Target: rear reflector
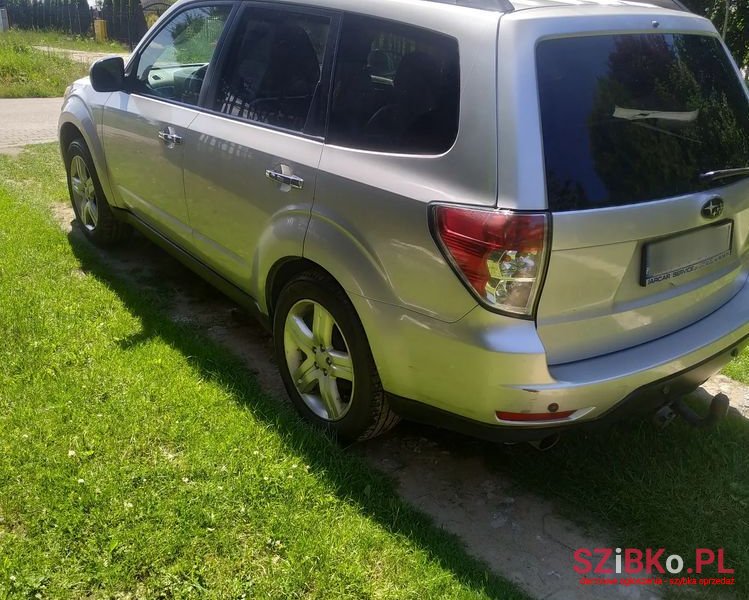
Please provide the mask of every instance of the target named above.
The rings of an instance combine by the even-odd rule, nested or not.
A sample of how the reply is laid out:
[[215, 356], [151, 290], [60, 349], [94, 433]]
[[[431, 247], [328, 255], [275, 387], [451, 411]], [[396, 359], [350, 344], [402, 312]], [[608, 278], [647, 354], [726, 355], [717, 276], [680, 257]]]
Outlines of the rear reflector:
[[553, 413], [521, 413], [497, 411], [495, 416], [499, 419], [505, 421], [530, 422], [535, 422], [561, 420], [565, 419], [574, 413], [576, 411], [561, 411]]
[[438, 241], [444, 253], [463, 281], [485, 306], [515, 315], [532, 316], [547, 255], [548, 217], [547, 213], [521, 213], [505, 210], [468, 208], [444, 205], [434, 205], [434, 224]]

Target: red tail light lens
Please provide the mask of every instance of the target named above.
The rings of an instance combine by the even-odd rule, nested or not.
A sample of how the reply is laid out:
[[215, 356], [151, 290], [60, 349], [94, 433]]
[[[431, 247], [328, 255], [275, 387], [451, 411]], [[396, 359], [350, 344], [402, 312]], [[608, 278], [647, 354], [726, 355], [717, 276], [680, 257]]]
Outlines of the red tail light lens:
[[548, 215], [544, 213], [518, 213], [506, 210], [488, 210], [439, 205], [433, 207], [435, 229], [444, 252], [463, 280], [485, 305], [496, 310], [530, 317], [533, 312], [546, 259], [548, 232]]

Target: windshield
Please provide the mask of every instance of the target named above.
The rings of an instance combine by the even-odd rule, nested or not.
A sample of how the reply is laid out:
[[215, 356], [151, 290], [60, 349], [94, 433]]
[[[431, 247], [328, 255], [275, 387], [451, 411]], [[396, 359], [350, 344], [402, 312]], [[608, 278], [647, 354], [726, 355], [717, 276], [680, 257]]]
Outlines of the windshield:
[[749, 166], [749, 106], [745, 89], [717, 38], [699, 34], [642, 34], [608, 35], [544, 40], [537, 47], [537, 65], [549, 208], [556, 211], [577, 210], [639, 203], [697, 191], [713, 186], [724, 185], [727, 180], [700, 178], [703, 173]]

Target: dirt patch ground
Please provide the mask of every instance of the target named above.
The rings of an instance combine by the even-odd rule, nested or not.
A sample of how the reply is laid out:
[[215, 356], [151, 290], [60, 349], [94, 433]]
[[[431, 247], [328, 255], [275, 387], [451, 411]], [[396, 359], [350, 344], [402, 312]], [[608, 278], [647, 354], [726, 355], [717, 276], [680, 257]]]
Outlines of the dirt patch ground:
[[[553, 600], [582, 600], [626, 598], [658, 598], [651, 589], [619, 586], [581, 586], [572, 568], [572, 551], [580, 547], [610, 547], [610, 538], [594, 525], [584, 530], [559, 516], [551, 502], [529, 493], [486, 465], [487, 452], [502, 452], [502, 446], [492, 446], [455, 434], [404, 422], [389, 434], [376, 440], [350, 447], [349, 451], [361, 454], [377, 468], [391, 475], [397, 482], [400, 494], [412, 504], [432, 517], [438, 525], [458, 536], [470, 552], [499, 574], [517, 583], [535, 598]], [[272, 345], [270, 335], [227, 299], [140, 235], [124, 248], [103, 254], [104, 259], [114, 272], [166, 295], [173, 319], [189, 323], [234, 352], [257, 377], [264, 390], [286, 403], [286, 395], [272, 357]], [[720, 375], [708, 384], [712, 392], [728, 391], [732, 398], [742, 398], [737, 407], [749, 415], [749, 395], [746, 388]], [[73, 224], [73, 211], [60, 204], [54, 212], [56, 218], [71, 235], [81, 235]]]
[[98, 52], [64, 49], [41, 45], [32, 47], [48, 54], [54, 54], [66, 56], [72, 60], [88, 65], [102, 58], [112, 56], [122, 56], [126, 61], [129, 55], [121, 52]]

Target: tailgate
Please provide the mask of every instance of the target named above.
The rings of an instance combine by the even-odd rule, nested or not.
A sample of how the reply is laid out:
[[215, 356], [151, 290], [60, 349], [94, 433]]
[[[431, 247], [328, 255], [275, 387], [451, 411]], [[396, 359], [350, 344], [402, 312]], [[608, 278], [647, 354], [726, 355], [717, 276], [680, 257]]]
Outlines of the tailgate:
[[[556, 213], [553, 218], [554, 236], [548, 270], [537, 313], [537, 328], [551, 364], [558, 364], [616, 351], [649, 341], [687, 326], [711, 313], [733, 297], [744, 283], [740, 255], [744, 255], [749, 227], [748, 187], [743, 182], [720, 191], [725, 204], [741, 208], [715, 227], [705, 224], [700, 214], [705, 198], [700, 194], [655, 203], [593, 211]], [[651, 282], [644, 286], [643, 275], [649, 258], [651, 267]], [[684, 252], [684, 241], [699, 251], [690, 255]], [[725, 228], [729, 228], [730, 240], [725, 240]], [[648, 257], [648, 249], [656, 251]]]
[[749, 167], [749, 105], [745, 89], [719, 38], [710, 32], [662, 32], [654, 30], [628, 33], [600, 33], [544, 39], [537, 44], [536, 59], [547, 203], [553, 214], [553, 237], [548, 269], [537, 312], [537, 327], [551, 364], [569, 362], [641, 344], [687, 326], [713, 312], [737, 293], [744, 281], [742, 271], [749, 228], [749, 180], [746, 173], [733, 170]]

